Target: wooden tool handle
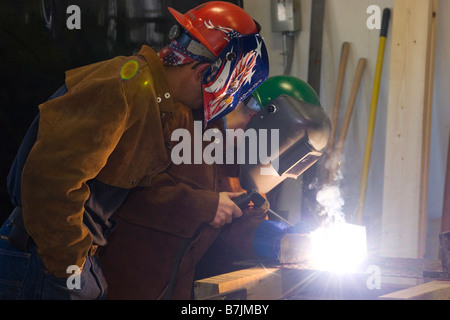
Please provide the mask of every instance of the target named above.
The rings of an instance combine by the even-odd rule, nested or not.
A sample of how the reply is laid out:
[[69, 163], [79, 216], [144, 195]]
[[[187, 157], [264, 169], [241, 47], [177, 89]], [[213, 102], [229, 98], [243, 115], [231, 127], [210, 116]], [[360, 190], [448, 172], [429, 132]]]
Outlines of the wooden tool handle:
[[342, 45], [338, 76], [334, 101], [332, 119], [332, 129], [330, 139], [328, 146], [328, 154], [331, 155], [334, 151], [337, 132], [339, 117], [340, 106], [342, 94], [345, 75], [349, 52], [350, 45], [348, 42], [344, 42]]
[[340, 159], [345, 142], [351, 118], [356, 100], [359, 89], [364, 71], [367, 64], [367, 58], [360, 58], [355, 75], [351, 92], [345, 116], [340, 134], [335, 153], [333, 157], [333, 164], [331, 172], [330, 170], [329, 182], [332, 182], [334, 178], [338, 168], [338, 162]]

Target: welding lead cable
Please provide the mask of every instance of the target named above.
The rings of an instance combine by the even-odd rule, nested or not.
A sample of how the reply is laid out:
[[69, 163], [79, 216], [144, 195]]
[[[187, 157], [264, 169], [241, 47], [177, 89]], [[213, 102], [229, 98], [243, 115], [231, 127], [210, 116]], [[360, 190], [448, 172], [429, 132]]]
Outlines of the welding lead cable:
[[382, 72], [384, 57], [385, 47], [387, 36], [390, 17], [390, 9], [386, 8], [383, 12], [382, 25], [380, 34], [378, 55], [374, 81], [371, 105], [371, 110], [370, 110], [366, 141], [360, 188], [360, 192], [357, 210], [354, 217], [357, 224], [362, 224], [363, 220], [363, 212], [370, 164], [370, 160], [372, 151], [372, 144], [374, 132], [377, 110], [378, 101]]
[[175, 286], [178, 273], [184, 259], [187, 251], [191, 245], [198, 237], [203, 229], [205, 229], [209, 224], [201, 224], [195, 231], [192, 237], [188, 238], [184, 238], [178, 250], [172, 269], [166, 289], [165, 300], [169, 300], [172, 299], [173, 290]]

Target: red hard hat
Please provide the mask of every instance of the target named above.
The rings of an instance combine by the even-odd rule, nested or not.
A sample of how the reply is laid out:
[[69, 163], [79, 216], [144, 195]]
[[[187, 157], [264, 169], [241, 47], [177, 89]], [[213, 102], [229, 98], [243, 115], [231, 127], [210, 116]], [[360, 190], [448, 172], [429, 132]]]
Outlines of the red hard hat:
[[182, 26], [193, 36], [209, 49], [217, 57], [223, 49], [228, 43], [231, 36], [237, 32], [242, 35], [252, 34], [259, 32], [258, 28], [255, 22], [245, 10], [238, 6], [228, 2], [222, 1], [212, 1], [200, 5], [190, 10], [186, 13], [182, 14], [172, 8], [168, 8], [170, 12], [178, 22]]

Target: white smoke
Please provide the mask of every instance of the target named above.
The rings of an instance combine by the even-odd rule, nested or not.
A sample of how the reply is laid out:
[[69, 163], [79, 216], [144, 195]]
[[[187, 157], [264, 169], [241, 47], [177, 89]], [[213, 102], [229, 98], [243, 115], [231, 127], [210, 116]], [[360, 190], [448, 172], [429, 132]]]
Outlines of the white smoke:
[[340, 190], [340, 183], [343, 178], [342, 168], [341, 166], [342, 162], [333, 154], [325, 163], [325, 167], [329, 175], [327, 178], [328, 179], [328, 183], [321, 186], [316, 195], [316, 200], [322, 207], [321, 216], [326, 218], [323, 221], [325, 225], [337, 223], [345, 223], [345, 215], [342, 209], [345, 203]]
[[327, 216], [325, 223], [327, 224], [332, 223], [336, 223], [345, 222], [345, 215], [342, 210], [342, 208], [345, 202], [341, 195], [341, 193], [338, 185], [326, 185], [317, 192], [316, 199], [317, 201], [323, 208], [322, 214], [326, 214]]
[[322, 180], [326, 180], [328, 182], [321, 185], [316, 195], [316, 200], [322, 207], [320, 214], [320, 216], [325, 219], [323, 221], [325, 225], [328, 225], [336, 223], [345, 223], [345, 215], [342, 209], [345, 203], [340, 190], [340, 182], [343, 180], [342, 163], [344, 159], [343, 155], [338, 156], [333, 152], [326, 160], [324, 164], [326, 175]]

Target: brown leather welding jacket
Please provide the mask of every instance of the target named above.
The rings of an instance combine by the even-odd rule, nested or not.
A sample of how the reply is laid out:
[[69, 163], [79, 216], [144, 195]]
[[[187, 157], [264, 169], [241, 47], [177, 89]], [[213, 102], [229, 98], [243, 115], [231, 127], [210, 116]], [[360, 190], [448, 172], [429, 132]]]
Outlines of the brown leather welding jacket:
[[[184, 126], [173, 115], [176, 108], [172, 100], [164, 69], [156, 52], [148, 46], [143, 46], [138, 54], [128, 57], [122, 56], [65, 72], [68, 92], [62, 96], [41, 104], [38, 136], [25, 164], [22, 176], [22, 201], [24, 221], [27, 230], [37, 245], [39, 254], [49, 272], [60, 277], [67, 277], [66, 268], [71, 265], [82, 266], [89, 250], [95, 242], [93, 234], [83, 221], [86, 216], [85, 204], [91, 195], [89, 181], [97, 181], [104, 186], [112, 186], [121, 190], [150, 186], [156, 174], [168, 167], [170, 163], [170, 134], [174, 129]], [[204, 220], [212, 219], [210, 212], [217, 208], [218, 196], [211, 192], [209, 197], [204, 197], [201, 201], [206, 213], [197, 212]], [[167, 214], [154, 218], [164, 220], [175, 220]], [[108, 223], [108, 217], [101, 217], [101, 223]]]
[[[168, 285], [177, 255], [184, 239], [193, 238], [189, 246], [182, 256], [182, 262], [177, 273], [170, 299], [191, 299], [194, 276], [198, 262], [212, 245], [218, 236], [223, 235], [225, 245], [229, 250], [238, 252], [240, 256], [248, 258], [254, 256], [252, 239], [257, 226], [267, 216], [263, 210], [244, 210], [243, 217], [235, 219], [232, 223], [220, 228], [214, 228], [208, 224], [213, 219], [217, 208], [211, 208], [209, 220], [201, 217], [207, 208], [211, 191], [216, 195], [221, 191], [236, 192], [243, 191], [239, 182], [239, 168], [237, 164], [196, 164], [190, 163], [172, 164], [162, 173], [155, 176], [150, 186], [134, 188], [124, 203], [113, 216], [117, 222], [115, 231], [111, 235], [107, 246], [100, 249], [99, 257], [108, 286], [108, 299], [165, 299]], [[218, 120], [210, 128], [215, 127], [223, 133], [222, 121]], [[189, 120], [191, 134], [193, 138], [193, 122]], [[215, 142], [203, 141], [203, 148]], [[216, 268], [212, 260], [208, 268]], [[196, 231], [201, 231], [196, 236]]]

